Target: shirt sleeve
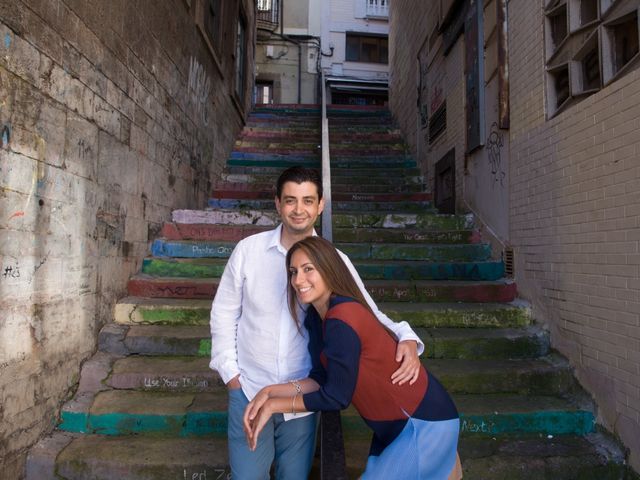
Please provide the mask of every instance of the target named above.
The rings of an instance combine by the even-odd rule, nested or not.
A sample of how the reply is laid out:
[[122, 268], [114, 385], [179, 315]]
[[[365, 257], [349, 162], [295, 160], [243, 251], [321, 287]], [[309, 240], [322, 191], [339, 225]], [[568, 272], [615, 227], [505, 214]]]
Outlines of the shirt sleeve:
[[324, 322], [324, 347], [323, 352], [327, 360], [326, 375], [326, 380], [317, 391], [309, 393], [303, 395], [303, 400], [306, 410], [311, 411], [342, 410], [349, 406], [354, 393], [358, 376], [359, 363], [361, 348], [361, 342], [355, 331], [341, 320], [328, 318]]
[[240, 373], [237, 358], [237, 330], [238, 322], [242, 313], [242, 298], [244, 279], [242, 272], [242, 266], [244, 262], [243, 248], [244, 244], [240, 242], [233, 251], [226, 265], [213, 302], [210, 317], [210, 326], [212, 341], [210, 367], [218, 372], [223, 382], [227, 383]]
[[408, 323], [404, 321], [400, 322], [394, 322], [378, 308], [376, 304], [369, 294], [354, 266], [348, 257], [341, 251], [337, 250], [354, 279], [369, 306], [378, 320], [387, 328], [393, 332], [399, 341], [413, 340], [417, 342], [417, 346], [418, 356], [424, 352], [424, 343], [412, 329]]
[[309, 305], [306, 313], [304, 325], [309, 334], [309, 338], [308, 349], [310, 354], [312, 366], [308, 377], [316, 381], [319, 385], [323, 385], [326, 381], [326, 372], [320, 360], [320, 355], [323, 348], [322, 321], [317, 312], [312, 305]]

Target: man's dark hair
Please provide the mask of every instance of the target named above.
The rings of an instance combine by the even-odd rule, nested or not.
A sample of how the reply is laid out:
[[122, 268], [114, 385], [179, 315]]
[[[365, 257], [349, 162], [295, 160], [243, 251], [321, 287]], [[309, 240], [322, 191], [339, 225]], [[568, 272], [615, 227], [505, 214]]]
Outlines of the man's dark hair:
[[322, 181], [319, 173], [317, 170], [300, 166], [295, 166], [289, 168], [282, 172], [277, 181], [276, 190], [276, 195], [279, 200], [281, 197], [283, 185], [288, 182], [293, 182], [299, 184], [306, 182], [311, 182], [316, 185], [318, 194], [318, 200], [322, 199], [323, 194]]

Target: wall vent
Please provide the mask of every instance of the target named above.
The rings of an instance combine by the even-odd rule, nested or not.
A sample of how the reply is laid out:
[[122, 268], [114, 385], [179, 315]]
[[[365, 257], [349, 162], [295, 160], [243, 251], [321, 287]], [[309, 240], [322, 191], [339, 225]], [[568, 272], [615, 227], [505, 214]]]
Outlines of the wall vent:
[[512, 247], [505, 247], [503, 254], [503, 258], [505, 271], [505, 276], [513, 279], [515, 266], [514, 263], [514, 252]]

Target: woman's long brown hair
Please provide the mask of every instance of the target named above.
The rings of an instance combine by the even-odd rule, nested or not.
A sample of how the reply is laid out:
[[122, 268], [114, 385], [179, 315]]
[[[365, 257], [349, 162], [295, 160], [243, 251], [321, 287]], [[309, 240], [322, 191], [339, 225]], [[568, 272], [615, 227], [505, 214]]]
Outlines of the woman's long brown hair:
[[311, 236], [297, 242], [289, 249], [286, 259], [289, 309], [299, 329], [302, 323], [297, 315], [297, 308], [298, 302], [295, 290], [291, 284], [292, 273], [290, 268], [290, 264], [293, 253], [299, 250], [303, 251], [309, 258], [311, 262], [323, 279], [329, 290], [334, 294], [353, 298], [361, 304], [374, 315], [349, 270], [334, 247], [329, 241], [317, 236]]

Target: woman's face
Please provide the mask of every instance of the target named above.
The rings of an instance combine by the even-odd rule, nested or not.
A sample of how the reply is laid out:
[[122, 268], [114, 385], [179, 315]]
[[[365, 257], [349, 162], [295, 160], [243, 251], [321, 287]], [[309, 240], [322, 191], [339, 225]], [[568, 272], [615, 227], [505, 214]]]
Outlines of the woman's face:
[[291, 275], [291, 284], [295, 291], [300, 302], [307, 304], [312, 303], [317, 311], [325, 310], [328, 304], [331, 293], [322, 277], [307, 255], [303, 250], [299, 249], [293, 253], [291, 257], [289, 270]]

